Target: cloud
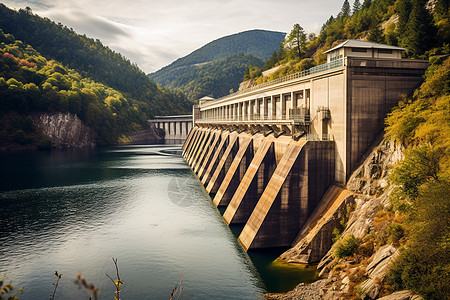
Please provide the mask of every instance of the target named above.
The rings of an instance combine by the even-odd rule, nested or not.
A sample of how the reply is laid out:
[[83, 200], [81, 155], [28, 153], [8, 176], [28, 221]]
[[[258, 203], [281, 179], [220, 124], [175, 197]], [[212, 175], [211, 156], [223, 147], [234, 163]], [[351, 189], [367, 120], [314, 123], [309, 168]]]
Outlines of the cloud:
[[332, 15], [337, 15], [343, 1], [327, 0], [281, 0], [277, 1], [269, 0], [152, 0], [94, 0], [4, 0], [5, 5], [18, 8], [30, 6], [35, 13], [61, 23], [81, 34], [101, 40], [104, 44], [121, 53], [132, 61], [137, 63], [145, 72], [153, 72], [178, 58], [186, 55], [211, 41], [224, 36], [252, 29], [264, 29], [276, 31], [289, 32], [294, 24], [298, 23], [308, 32], [318, 32], [323, 23]]

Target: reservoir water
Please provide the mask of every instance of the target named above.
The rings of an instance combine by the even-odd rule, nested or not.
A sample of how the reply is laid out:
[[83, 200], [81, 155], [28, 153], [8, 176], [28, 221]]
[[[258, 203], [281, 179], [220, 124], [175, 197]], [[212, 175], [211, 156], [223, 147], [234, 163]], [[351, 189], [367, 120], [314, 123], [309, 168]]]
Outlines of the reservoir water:
[[75, 283], [76, 274], [80, 273], [101, 292], [99, 299], [113, 299], [115, 288], [105, 274], [115, 277], [115, 269], [111, 257], [117, 258], [120, 276], [124, 282], [120, 299], [167, 299], [175, 285], [184, 277], [182, 299], [259, 299], [264, 292], [287, 291], [300, 282], [311, 282], [316, 274], [314, 268], [294, 267], [272, 262], [279, 253], [275, 251], [261, 251], [246, 253], [238, 243], [233, 231], [222, 220], [219, 210], [215, 208], [201, 184], [180, 155], [180, 146], [153, 145], [149, 146], [129, 146], [91, 150], [73, 150], [0, 155], [0, 277], [12, 282], [16, 288], [25, 287], [19, 295], [20, 299], [50, 299], [56, 280], [55, 271], [63, 274], [54, 299], [89, 299], [89, 292]]

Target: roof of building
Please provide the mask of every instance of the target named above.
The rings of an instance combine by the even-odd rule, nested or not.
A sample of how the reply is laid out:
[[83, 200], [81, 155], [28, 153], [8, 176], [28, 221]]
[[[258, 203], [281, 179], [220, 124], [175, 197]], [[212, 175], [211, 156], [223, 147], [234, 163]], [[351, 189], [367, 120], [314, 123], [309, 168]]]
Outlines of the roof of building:
[[216, 100], [214, 98], [207, 96], [202, 97], [204, 98], [198, 99], [201, 100], [205, 101]]
[[400, 47], [389, 45], [370, 42], [359, 40], [350, 39], [324, 52], [325, 53], [327, 53], [343, 47], [362, 48], [368, 48], [383, 49], [398, 50], [405, 51], [406, 49]]

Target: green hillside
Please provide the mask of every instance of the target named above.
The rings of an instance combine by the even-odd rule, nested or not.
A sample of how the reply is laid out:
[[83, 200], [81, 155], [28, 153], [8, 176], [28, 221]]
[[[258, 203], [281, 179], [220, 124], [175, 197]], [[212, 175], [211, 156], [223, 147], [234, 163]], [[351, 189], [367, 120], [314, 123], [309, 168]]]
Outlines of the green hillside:
[[[190, 99], [194, 100], [207, 95], [216, 96], [223, 96], [231, 89], [236, 89], [242, 80], [244, 69], [251, 65], [261, 66], [279, 46], [284, 37], [285, 33], [260, 30], [250, 30], [218, 39], [209, 43], [186, 56], [177, 60], [171, 64], [154, 73], [148, 75], [149, 77], [156, 82], [168, 87], [176, 88], [186, 93]], [[219, 74], [225, 70], [228, 72], [237, 72], [226, 75]], [[225, 75], [227, 78], [225, 82], [222, 80]], [[226, 61], [231, 65], [226, 65]]]
[[148, 108], [144, 111], [148, 116], [157, 115], [185, 113], [191, 110], [191, 103], [185, 99], [182, 95], [158, 88], [156, 84], [149, 79], [146, 74], [119, 53], [114, 52], [99, 41], [78, 34], [65, 26], [34, 14], [30, 10], [22, 9], [18, 11], [12, 10], [0, 3], [0, 28], [6, 33], [11, 34], [17, 39], [30, 45], [46, 58], [61, 62], [64, 66], [74, 69], [82, 75], [109, 86], [124, 93], [124, 97], [130, 97], [144, 102]]
[[39, 144], [44, 138], [35, 132], [29, 115], [36, 112], [66, 112], [75, 113], [85, 124], [94, 129], [98, 136], [97, 143], [102, 144], [114, 144], [122, 134], [142, 129], [146, 125], [147, 116], [151, 110], [150, 106], [144, 102], [125, 97], [123, 93], [103, 84], [84, 77], [75, 70], [65, 67], [60, 63], [54, 60], [48, 60], [30, 46], [16, 39], [10, 34], [6, 34], [0, 28], [0, 141], [3, 143], [18, 144], [23, 146], [29, 144]]
[[[173, 89], [177, 89], [185, 94], [189, 99], [194, 100], [199, 99], [207, 95], [216, 98], [229, 94], [230, 89], [237, 90], [247, 67], [254, 66], [263, 67], [264, 61], [250, 54], [238, 53], [206, 64], [197, 66], [193, 65], [167, 71], [164, 78], [173, 78], [168, 86]], [[168, 79], [164, 82], [170, 82]]]
[[[405, 48], [404, 58], [429, 60], [430, 64], [422, 84], [408, 99], [406, 95], [386, 118], [386, 138], [405, 147], [403, 160], [397, 163], [389, 175], [389, 203], [380, 208], [374, 219], [374, 230], [362, 239], [365, 244], [358, 245], [358, 249], [374, 249], [389, 243], [398, 248], [400, 254], [384, 279], [380, 279], [380, 288], [385, 295], [397, 290], [407, 289], [427, 299], [448, 299], [450, 291], [450, 137], [450, 41], [449, 4], [447, 0], [375, 0], [353, 1], [353, 6], [346, 0], [337, 16], [329, 18], [322, 27], [318, 36], [308, 35], [298, 23], [263, 67], [267, 70], [279, 66], [269, 76], [251, 76], [256, 83], [262, 83], [306, 69], [326, 62], [326, 56], [323, 52], [348, 39], [358, 39], [398, 46]], [[363, 295], [361, 287], [367, 277], [354, 278], [355, 289], [346, 294], [349, 299], [366, 299], [369, 295]], [[348, 240], [338, 239], [335, 247], [342, 247]], [[343, 261], [337, 261], [336, 268], [343, 265]], [[341, 278], [349, 274], [342, 270]], [[365, 267], [363, 261], [359, 268]]]
[[367, 0], [361, 1], [355, 0], [352, 7], [349, 1], [345, 0], [341, 10], [336, 17], [331, 16], [323, 25], [318, 36], [310, 35], [306, 39], [306, 34], [300, 25], [296, 24], [285, 40], [281, 43], [278, 51], [274, 53], [264, 66], [265, 70], [277, 66], [281, 66], [269, 76], [256, 78], [256, 83], [261, 83], [301, 71], [312, 66], [326, 62], [326, 56], [323, 52], [348, 39], [360, 39], [402, 47], [408, 50], [404, 53], [405, 57], [426, 59], [431, 56], [448, 54], [450, 50], [450, 36], [449, 5], [447, 0], [428, 1], [424, 0]]

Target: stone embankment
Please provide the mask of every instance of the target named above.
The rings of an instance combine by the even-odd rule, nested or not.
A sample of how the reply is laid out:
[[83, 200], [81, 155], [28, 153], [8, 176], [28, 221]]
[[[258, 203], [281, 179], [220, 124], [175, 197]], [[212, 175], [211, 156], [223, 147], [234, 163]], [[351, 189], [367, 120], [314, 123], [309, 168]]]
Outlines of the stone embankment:
[[75, 114], [67, 113], [40, 113], [32, 116], [34, 126], [43, 134], [51, 138], [52, 142], [52, 147], [59, 149], [85, 147], [95, 147], [95, 132], [84, 124]]
[[[371, 251], [368, 258], [362, 258], [349, 257], [339, 260], [334, 258], [333, 231], [341, 225], [344, 229], [340, 233], [341, 238], [351, 235], [358, 239], [362, 239], [374, 230], [374, 220], [381, 209], [389, 205], [388, 197], [392, 189], [388, 183], [389, 174], [394, 164], [403, 157], [403, 148], [394, 142], [382, 140], [367, 154], [365, 160], [349, 179], [345, 187], [332, 187], [327, 193], [296, 239], [292, 247], [279, 258], [291, 263], [318, 263], [319, 275], [319, 280], [309, 285], [300, 284], [293, 290], [284, 294], [266, 294], [267, 299], [350, 299], [355, 297], [355, 290], [363, 299], [378, 299], [383, 292], [381, 284], [392, 263], [399, 254], [398, 249], [391, 244], [387, 244]], [[401, 291], [382, 298], [386, 300], [395, 299], [421, 299], [407, 291]]]

